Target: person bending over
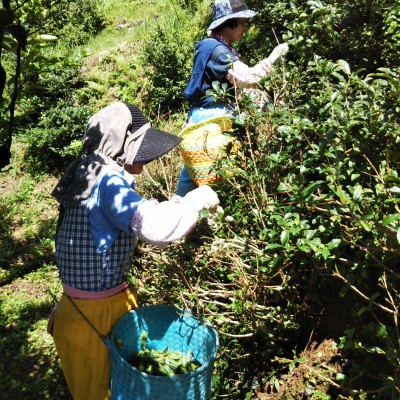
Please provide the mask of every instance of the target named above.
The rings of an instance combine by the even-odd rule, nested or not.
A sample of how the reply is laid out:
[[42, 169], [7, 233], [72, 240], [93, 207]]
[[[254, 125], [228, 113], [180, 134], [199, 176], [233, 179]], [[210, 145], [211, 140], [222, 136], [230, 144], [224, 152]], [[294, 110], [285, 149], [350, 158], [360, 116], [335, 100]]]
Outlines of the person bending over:
[[[228, 84], [228, 87], [247, 88], [255, 87], [273, 68], [273, 64], [288, 51], [288, 45], [284, 43], [277, 46], [267, 58], [263, 59], [253, 67], [247, 65], [239, 59], [239, 55], [232, 45], [241, 39], [245, 32], [249, 21], [258, 13], [248, 8], [243, 0], [216, 0], [213, 5], [212, 12], [212, 21], [208, 28], [208, 35], [196, 44], [191, 77], [184, 91], [184, 95], [190, 107], [185, 127], [191, 124], [202, 122], [208, 119], [228, 115], [233, 116], [235, 109], [234, 105], [229, 103], [216, 102], [212, 96], [206, 96], [207, 90], [212, 89], [212, 83], [216, 81]], [[189, 175], [186, 167], [183, 166], [178, 182], [177, 195], [184, 195], [197, 187]]]
[[90, 118], [83, 139], [83, 157], [70, 164], [51, 194], [60, 202], [60, 212], [55, 241], [55, 256], [63, 291], [62, 299], [55, 308], [49, 320], [48, 328], [53, 337], [67, 384], [74, 400], [104, 400], [110, 397], [110, 373], [111, 367], [108, 349], [100, 337], [108, 334], [118, 320], [131, 310], [138, 306], [137, 292], [128, 284], [127, 279], [134, 258], [133, 254], [137, 241], [141, 239], [162, 249], [172, 242], [180, 239], [190, 232], [196, 224], [199, 211], [215, 207], [219, 204], [218, 196], [210, 187], [204, 186], [182, 197], [176, 196], [168, 201], [159, 202], [154, 199], [145, 199], [136, 192], [136, 183], [132, 174], [141, 174], [145, 165], [172, 150], [182, 140], [177, 136], [152, 128], [136, 106], [127, 103], [115, 102], [102, 109]]

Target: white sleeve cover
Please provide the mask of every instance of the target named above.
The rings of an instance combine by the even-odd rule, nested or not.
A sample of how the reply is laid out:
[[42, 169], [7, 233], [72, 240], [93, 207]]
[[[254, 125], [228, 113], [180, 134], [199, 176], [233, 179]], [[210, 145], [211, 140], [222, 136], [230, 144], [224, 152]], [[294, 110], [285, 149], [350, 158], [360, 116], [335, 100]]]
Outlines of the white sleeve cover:
[[198, 212], [190, 202], [179, 196], [175, 196], [170, 201], [159, 202], [154, 199], [147, 200], [139, 204], [132, 216], [130, 223], [131, 228], [138, 238], [143, 240], [162, 249], [173, 241], [181, 239], [193, 229], [197, 222]]
[[233, 84], [237, 84], [252, 85], [256, 84], [272, 70], [272, 66], [283, 56], [288, 52], [288, 43], [282, 43], [275, 47], [269, 56], [261, 61], [253, 67], [250, 67], [244, 63], [238, 60], [233, 63], [232, 68], [230, 68], [227, 74], [227, 79]]
[[272, 70], [272, 66], [268, 60], [269, 59], [264, 59], [254, 66], [250, 67], [244, 63], [240, 61], [235, 61], [232, 66], [229, 70], [227, 74], [227, 79], [233, 84], [239, 84], [250, 85], [258, 83], [264, 77]]

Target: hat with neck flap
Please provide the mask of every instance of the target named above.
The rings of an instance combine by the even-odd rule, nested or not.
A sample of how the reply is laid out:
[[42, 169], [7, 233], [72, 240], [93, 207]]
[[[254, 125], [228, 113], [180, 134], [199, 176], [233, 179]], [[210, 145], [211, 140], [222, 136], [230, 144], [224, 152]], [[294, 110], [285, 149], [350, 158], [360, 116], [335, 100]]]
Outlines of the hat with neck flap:
[[122, 171], [124, 164], [142, 163], [146, 164], [166, 154], [179, 144], [182, 138], [151, 127], [149, 123], [137, 107], [131, 104], [120, 102], [116, 102], [102, 109], [90, 118], [82, 142], [83, 158], [75, 161], [68, 166], [63, 176], [51, 194], [62, 204], [66, 206], [87, 199], [90, 195], [95, 184], [108, 172], [112, 170]]
[[226, 21], [230, 19], [237, 18], [242, 18], [249, 19], [254, 17], [258, 13], [248, 8], [244, 1], [240, 0], [215, 0], [212, 10], [212, 22], [208, 28], [208, 30], [213, 30], [222, 24]]

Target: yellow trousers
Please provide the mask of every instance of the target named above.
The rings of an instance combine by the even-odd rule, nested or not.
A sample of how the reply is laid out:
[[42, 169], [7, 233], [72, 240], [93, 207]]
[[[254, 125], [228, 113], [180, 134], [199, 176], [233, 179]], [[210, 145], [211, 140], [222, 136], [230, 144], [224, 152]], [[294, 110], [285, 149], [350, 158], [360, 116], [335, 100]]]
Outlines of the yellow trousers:
[[[105, 400], [110, 398], [110, 386], [111, 366], [108, 349], [95, 331], [74, 307], [68, 298], [64, 295], [59, 304], [55, 316], [53, 336], [57, 352], [60, 358], [61, 366], [69, 389], [74, 400]], [[112, 329], [117, 321], [127, 313], [138, 306], [137, 295], [134, 291], [128, 290], [108, 298], [96, 300], [89, 300], [73, 299], [74, 303], [78, 306], [81, 311], [103, 336], [107, 335]]]

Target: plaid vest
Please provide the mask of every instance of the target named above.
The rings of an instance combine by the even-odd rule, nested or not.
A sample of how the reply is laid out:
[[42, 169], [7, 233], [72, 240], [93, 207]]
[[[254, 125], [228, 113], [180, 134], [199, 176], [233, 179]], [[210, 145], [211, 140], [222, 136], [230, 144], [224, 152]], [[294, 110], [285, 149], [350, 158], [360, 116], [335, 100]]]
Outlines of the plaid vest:
[[89, 225], [89, 211], [85, 201], [65, 208], [64, 213], [60, 215], [60, 220], [57, 229], [55, 242], [56, 246], [55, 256], [62, 283], [81, 290], [90, 291], [102, 291], [110, 289], [124, 282], [132, 264], [133, 256], [137, 241], [136, 237], [121, 231], [110, 249], [101, 254], [95, 248]]

